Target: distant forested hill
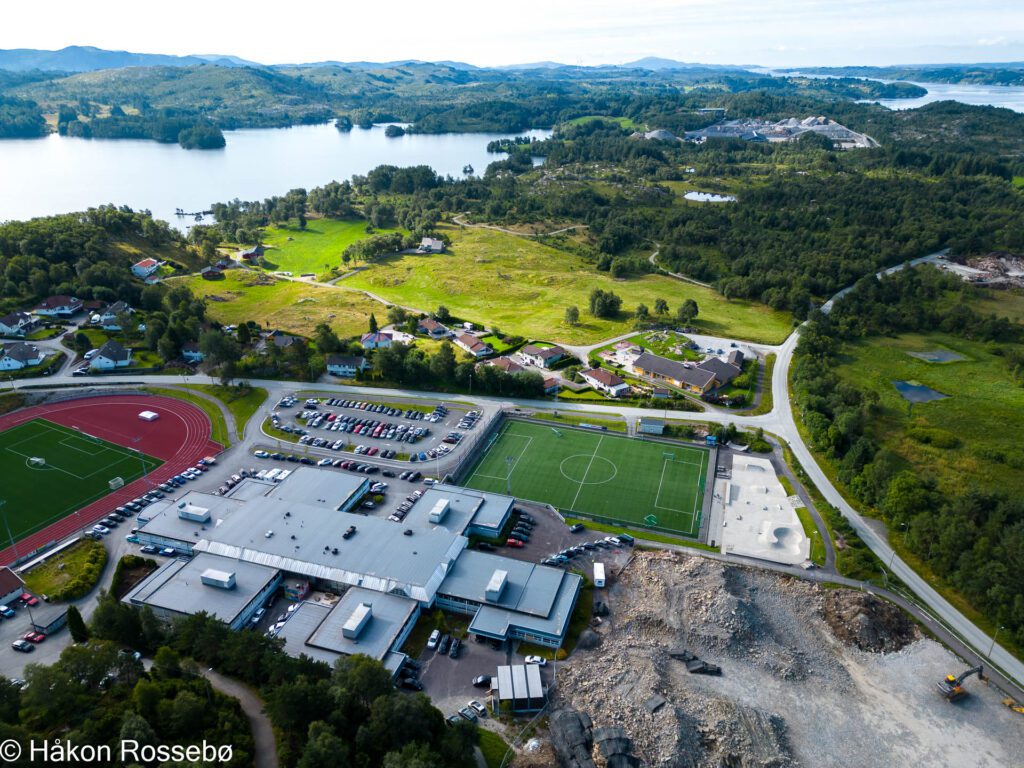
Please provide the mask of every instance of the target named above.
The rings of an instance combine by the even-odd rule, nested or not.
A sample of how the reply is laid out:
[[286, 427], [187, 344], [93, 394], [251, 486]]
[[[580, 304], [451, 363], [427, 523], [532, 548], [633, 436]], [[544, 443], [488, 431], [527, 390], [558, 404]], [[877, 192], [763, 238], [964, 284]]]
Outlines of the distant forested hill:
[[816, 67], [785, 71], [844, 77], [878, 78], [889, 80], [905, 80], [928, 83], [954, 83], [984, 85], [1003, 85], [1024, 86], [1024, 62], [1010, 62], [1002, 64], [975, 64], [913, 67]]

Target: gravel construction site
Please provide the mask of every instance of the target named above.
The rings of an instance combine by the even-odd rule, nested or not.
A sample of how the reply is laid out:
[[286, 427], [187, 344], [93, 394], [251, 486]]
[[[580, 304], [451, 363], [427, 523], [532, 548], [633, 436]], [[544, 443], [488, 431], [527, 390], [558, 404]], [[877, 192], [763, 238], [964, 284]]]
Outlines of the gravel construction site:
[[[751, 768], [758, 766], [857, 766], [863, 768], [902, 766], [1019, 766], [1024, 752], [1024, 717], [1002, 705], [1003, 693], [972, 676], [964, 685], [971, 695], [956, 703], [946, 702], [936, 685], [948, 673], [959, 674], [969, 666], [942, 646], [922, 636], [910, 617], [894, 606], [859, 591], [827, 588], [781, 575], [671, 552], [638, 552], [603, 595], [611, 613], [584, 635], [574, 655], [557, 669], [557, 685], [546, 733], [534, 750], [518, 756], [516, 766], [657, 766]], [[721, 675], [689, 673], [681, 650], [721, 669]]]

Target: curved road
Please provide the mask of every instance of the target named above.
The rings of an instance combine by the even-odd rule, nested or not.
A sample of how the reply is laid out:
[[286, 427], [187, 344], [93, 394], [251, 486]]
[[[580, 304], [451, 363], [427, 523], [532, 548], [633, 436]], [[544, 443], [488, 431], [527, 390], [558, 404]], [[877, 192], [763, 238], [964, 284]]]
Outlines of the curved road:
[[[780, 346], [757, 345], [760, 350], [776, 352], [777, 359], [772, 378], [773, 410], [767, 414], [751, 416], [726, 412], [675, 412], [672, 418], [715, 423], [733, 423], [740, 427], [761, 428], [780, 437], [787, 442], [805, 470], [827, 501], [840, 511], [876, 556], [911, 589], [939, 620], [977, 652], [1018, 683], [1024, 683], [1024, 665], [968, 619], [895, 554], [889, 545], [842, 496], [818, 464], [799, 432], [790, 406], [789, 371], [800, 333], [799, 327]], [[456, 398], [495, 405], [503, 409], [519, 407], [526, 408], [613, 414], [632, 420], [650, 414], [651, 410], [627, 406], [523, 400], [498, 397], [473, 395]], [[451, 394], [335, 384], [304, 384], [298, 385], [326, 392], [348, 393], [370, 397], [400, 397], [408, 399], [453, 399]], [[97, 384], [94, 380], [73, 379], [65, 373], [54, 376], [23, 380], [20, 384]], [[272, 399], [294, 389], [298, 384], [290, 382], [255, 380], [252, 384], [266, 388]], [[167, 384], [165, 376], [133, 376], [130, 383]], [[941, 257], [941, 253], [920, 258], [884, 271], [888, 273]], [[834, 302], [844, 294], [844, 289], [823, 306], [823, 311], [829, 311]], [[217, 383], [215, 378], [196, 375], [191, 381]], [[114, 384], [110, 378], [104, 378], [104, 382]]]

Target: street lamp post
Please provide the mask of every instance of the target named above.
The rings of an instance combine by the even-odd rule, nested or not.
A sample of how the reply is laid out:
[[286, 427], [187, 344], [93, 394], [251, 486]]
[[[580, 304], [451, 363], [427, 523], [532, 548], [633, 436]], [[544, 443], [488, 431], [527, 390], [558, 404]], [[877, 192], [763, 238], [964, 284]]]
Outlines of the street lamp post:
[[1000, 630], [1005, 628], [1002, 626], [998, 626], [994, 634], [990, 647], [988, 654], [987, 654], [990, 659], [994, 650], [994, 647]]

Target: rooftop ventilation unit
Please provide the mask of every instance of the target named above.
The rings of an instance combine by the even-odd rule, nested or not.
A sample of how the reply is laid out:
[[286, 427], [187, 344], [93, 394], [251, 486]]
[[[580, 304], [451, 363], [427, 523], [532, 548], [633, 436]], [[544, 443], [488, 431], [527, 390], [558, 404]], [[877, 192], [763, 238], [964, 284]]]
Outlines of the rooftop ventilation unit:
[[355, 641], [372, 618], [372, 605], [368, 603], [360, 603], [355, 609], [352, 614], [346, 621], [342, 628], [342, 633], [343, 637]]
[[485, 599], [489, 602], [498, 602], [507, 583], [508, 575], [508, 571], [499, 569], [494, 571], [487, 585], [485, 592]]
[[211, 517], [209, 509], [191, 504], [179, 505], [179, 518], [200, 523], [206, 523], [210, 521]]
[[429, 522], [435, 524], [439, 524], [448, 512], [450, 505], [450, 501], [447, 499], [439, 499], [434, 506], [429, 514]]
[[222, 589], [233, 589], [236, 583], [235, 578], [235, 573], [214, 569], [206, 569], [201, 575], [201, 582], [206, 585]]

